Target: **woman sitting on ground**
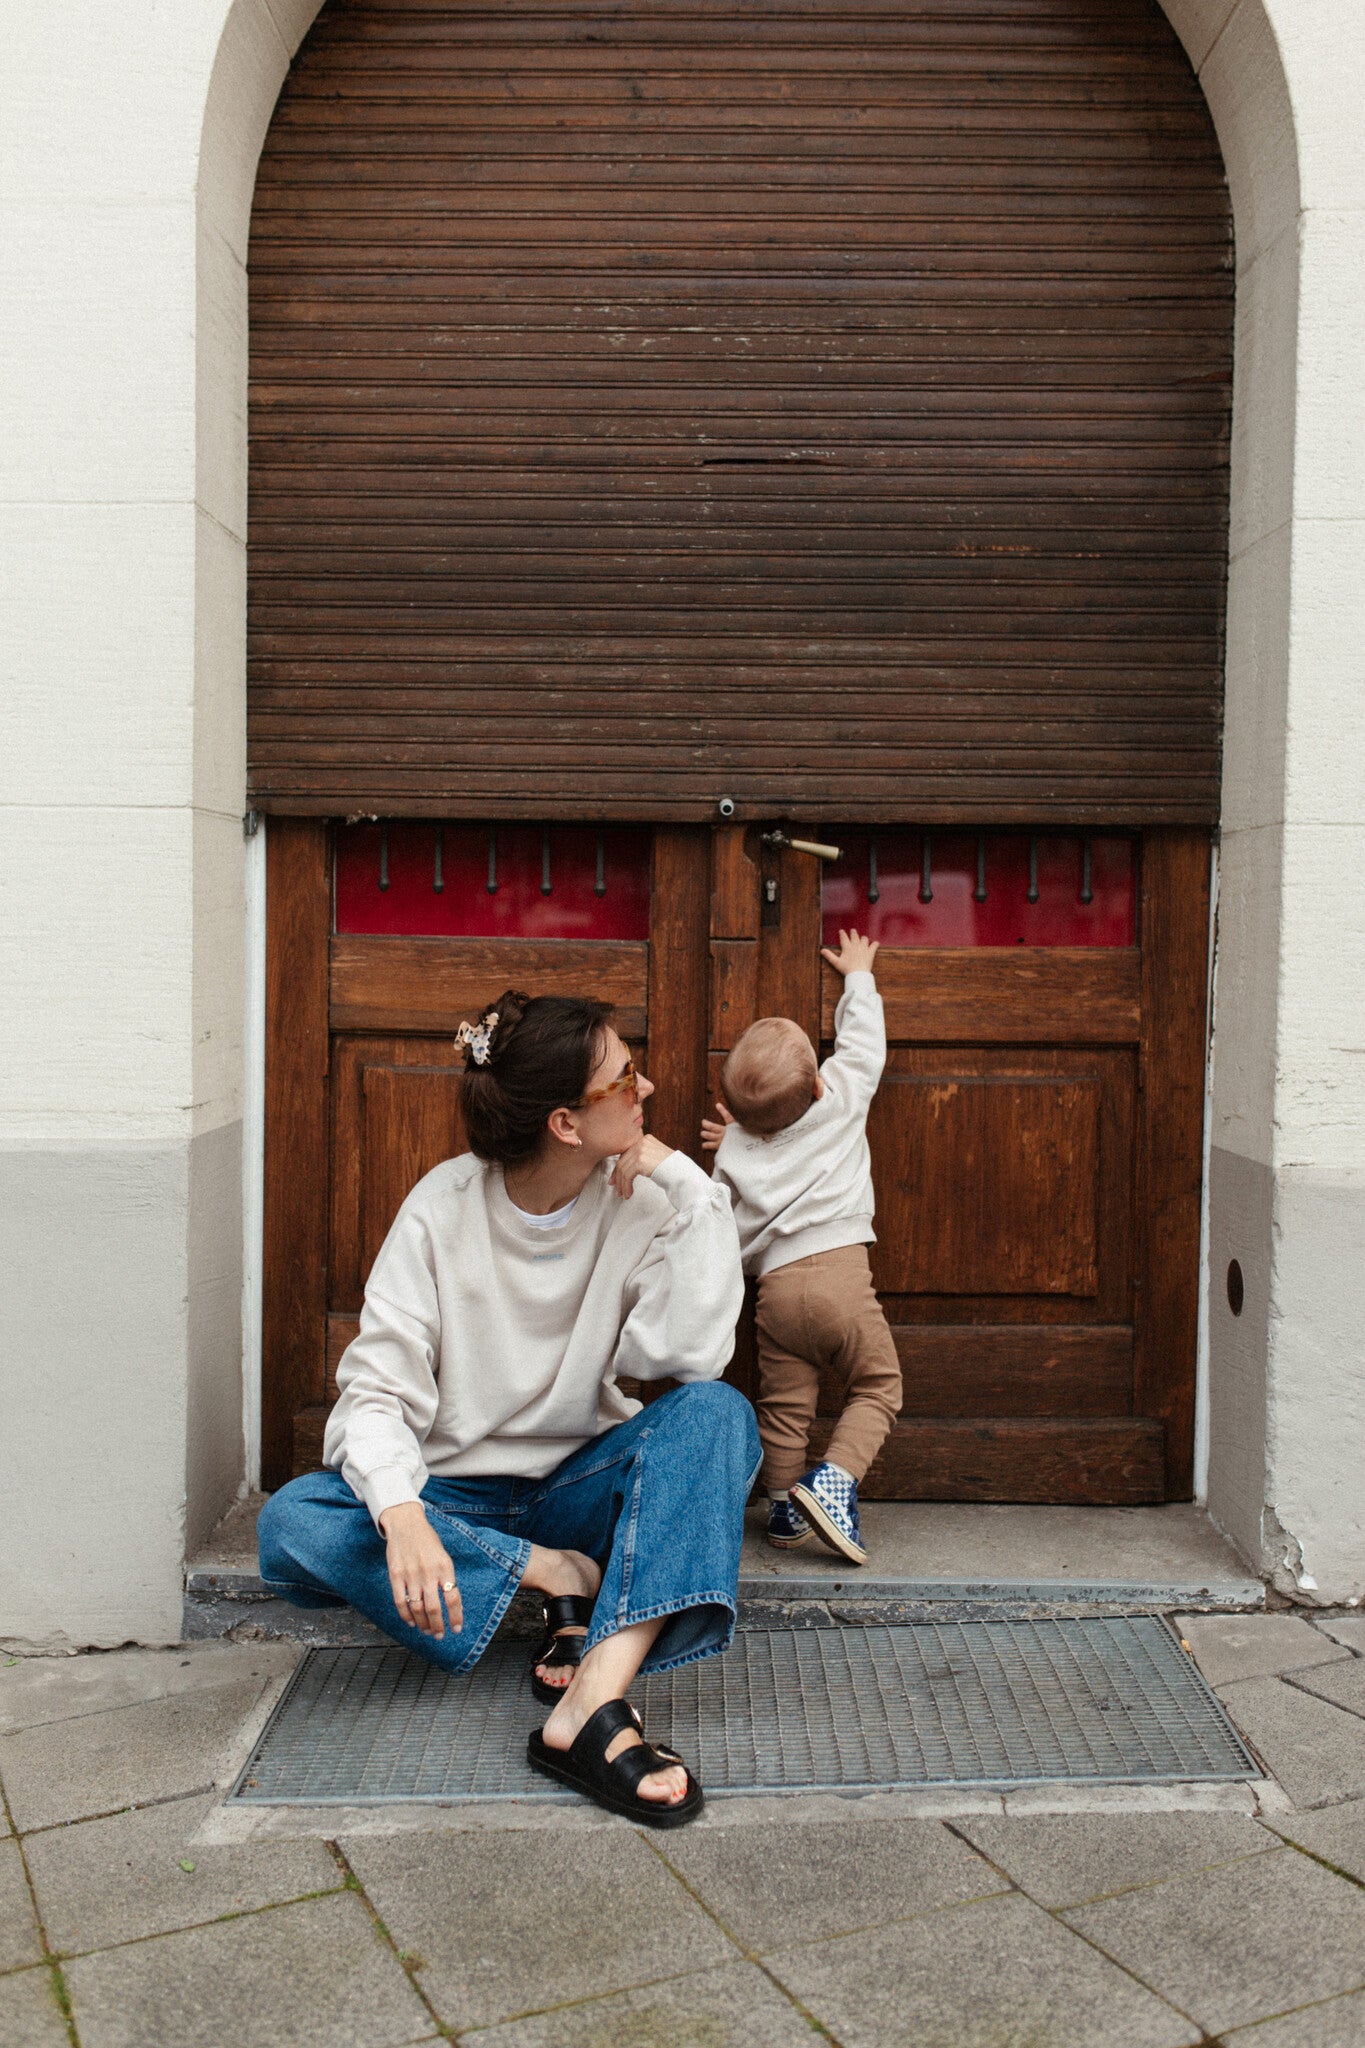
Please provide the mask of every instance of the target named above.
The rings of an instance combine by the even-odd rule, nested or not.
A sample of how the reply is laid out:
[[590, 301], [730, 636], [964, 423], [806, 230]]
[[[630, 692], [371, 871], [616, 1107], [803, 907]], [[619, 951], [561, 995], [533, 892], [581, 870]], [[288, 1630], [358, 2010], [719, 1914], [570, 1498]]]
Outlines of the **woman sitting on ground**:
[[[339, 1398], [326, 1427], [325, 1470], [293, 1481], [268, 1500], [258, 1522], [262, 1578], [297, 1605], [345, 1599], [398, 1642], [453, 1672], [468, 1671], [485, 1650], [519, 1585], [543, 1594], [547, 1633], [532, 1665], [531, 1685], [554, 1709], [529, 1742], [529, 1762], [615, 1810], [655, 1825], [676, 1825], [701, 1809], [702, 1791], [677, 1756], [647, 1745], [625, 1697], [638, 1671], [664, 1670], [726, 1649], [733, 1633], [743, 1510], [760, 1454], [750, 1405], [718, 1378], [731, 1354], [743, 1283], [728, 1193], [685, 1156], [645, 1134], [642, 1105], [652, 1092], [598, 1001], [508, 993], [460, 1033], [467, 1052], [461, 1098], [471, 1151], [437, 1166], [407, 1197], [372, 1268], [358, 1335], [338, 1365]], [[616, 1375], [684, 1381], [646, 1408], [619, 1391]]]

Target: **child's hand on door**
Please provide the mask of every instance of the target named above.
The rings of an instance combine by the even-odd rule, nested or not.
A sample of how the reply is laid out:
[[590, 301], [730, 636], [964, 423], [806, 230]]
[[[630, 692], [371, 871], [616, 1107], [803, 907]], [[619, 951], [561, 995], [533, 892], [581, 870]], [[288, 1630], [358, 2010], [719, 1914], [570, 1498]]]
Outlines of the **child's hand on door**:
[[718, 1121], [704, 1118], [701, 1124], [701, 1139], [702, 1149], [707, 1152], [714, 1152], [719, 1147], [727, 1127], [735, 1122], [735, 1118], [723, 1102], [718, 1100], [716, 1106]]
[[863, 937], [854, 929], [847, 931], [839, 929], [840, 946], [836, 949], [822, 946], [821, 956], [845, 976], [854, 971], [873, 971], [873, 964], [881, 942]]

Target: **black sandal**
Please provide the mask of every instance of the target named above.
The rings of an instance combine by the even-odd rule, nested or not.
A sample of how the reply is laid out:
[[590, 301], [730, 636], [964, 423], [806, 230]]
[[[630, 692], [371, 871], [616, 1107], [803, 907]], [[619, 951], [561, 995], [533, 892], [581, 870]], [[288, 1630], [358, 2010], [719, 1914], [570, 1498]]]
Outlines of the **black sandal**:
[[538, 1676], [535, 1668], [539, 1665], [577, 1667], [581, 1660], [584, 1636], [561, 1634], [565, 1628], [590, 1627], [595, 1601], [591, 1598], [565, 1595], [544, 1598], [542, 1603], [546, 1634], [530, 1665], [532, 1690], [537, 1698], [549, 1704], [557, 1703], [565, 1688], [552, 1685]]
[[[684, 1762], [676, 1752], [643, 1739], [641, 1722], [633, 1707], [623, 1698], [607, 1702], [590, 1717], [567, 1752], [547, 1747], [540, 1730], [530, 1732], [526, 1753], [531, 1767], [572, 1787], [608, 1810], [653, 1827], [677, 1827], [693, 1819], [703, 1809], [703, 1790], [684, 1764], [688, 1787], [682, 1800], [672, 1804], [640, 1797], [637, 1788], [644, 1776]], [[607, 1763], [605, 1754], [615, 1735], [629, 1727], [642, 1734], [641, 1743], [627, 1748]]]

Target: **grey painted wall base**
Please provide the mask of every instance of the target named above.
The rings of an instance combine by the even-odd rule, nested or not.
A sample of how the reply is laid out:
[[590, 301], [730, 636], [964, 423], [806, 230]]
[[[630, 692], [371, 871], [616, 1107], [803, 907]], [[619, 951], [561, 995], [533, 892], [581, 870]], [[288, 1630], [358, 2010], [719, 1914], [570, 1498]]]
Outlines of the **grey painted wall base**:
[[[1272, 1254], [1273, 1179], [1269, 1167], [1215, 1145], [1210, 1154], [1209, 1449], [1208, 1510], [1253, 1568], [1261, 1568], [1263, 1552], [1262, 1518], [1267, 1472], [1266, 1385]], [[1235, 1257], [1243, 1275], [1244, 1303], [1240, 1316], [1234, 1316], [1227, 1300], [1227, 1271]]]
[[8, 1276], [6, 1342], [0, 1349], [0, 1415], [4, 1416], [5, 1485], [0, 1490], [0, 1640], [39, 1649], [175, 1642], [181, 1634], [186, 1524], [211, 1527], [238, 1487], [242, 1465], [240, 1351], [240, 1126], [230, 1126], [182, 1146], [0, 1152], [0, 1237]]
[[1275, 1268], [1266, 1397], [1269, 1472], [1262, 1566], [1277, 1588], [1295, 1600], [1327, 1605], [1365, 1600], [1365, 1170], [1330, 1170], [1286, 1164], [1275, 1173]]
[[175, 1640], [179, 1630], [183, 1506], [189, 1147], [0, 1154], [0, 1234], [7, 1271], [24, 1281], [7, 1289], [7, 1340], [0, 1352], [0, 1411], [5, 1417], [6, 1484], [0, 1491], [0, 1638], [49, 1648]]
[[[1210, 1165], [1210, 1424], [1209, 1511], [1240, 1551], [1281, 1593], [1302, 1604], [1331, 1606], [1365, 1598], [1365, 1252], [1365, 1173], [1287, 1165], [1276, 1170], [1215, 1146]], [[1239, 1316], [1229, 1305], [1226, 1276], [1233, 1258], [1241, 1269], [1245, 1299]]]

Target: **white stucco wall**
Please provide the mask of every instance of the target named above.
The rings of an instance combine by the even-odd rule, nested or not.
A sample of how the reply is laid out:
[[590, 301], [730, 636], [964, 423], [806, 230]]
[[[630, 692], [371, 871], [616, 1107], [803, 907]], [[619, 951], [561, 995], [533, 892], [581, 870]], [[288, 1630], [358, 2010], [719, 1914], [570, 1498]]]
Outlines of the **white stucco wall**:
[[117, 9], [75, 0], [56, 8], [5, 7], [0, 122], [0, 233], [4, 239], [4, 435], [0, 437], [4, 744], [0, 751], [0, 1028], [0, 1232], [9, 1316], [0, 1363], [7, 1483], [0, 1491], [0, 1634], [38, 1643], [177, 1639], [183, 1552], [233, 1497], [241, 1476], [241, 1098], [244, 928], [245, 234], [256, 155], [292, 46], [288, 11], [239, 10], [227, 39], [228, 0]]
[[[1237, 333], [1222, 853], [1210, 1190], [1210, 1506], [1246, 1552], [1287, 1591], [1312, 1600], [1365, 1595], [1365, 790], [1365, 397], [1365, 166], [1352, 113], [1365, 83], [1365, 9], [1348, 0], [1167, 0], [1212, 109], [1229, 175], [1237, 229]], [[1246, 1309], [1234, 1320], [1226, 1300], [1226, 1266], [1235, 1256], [1245, 1273]]]
[[[34, 10], [8, 0], [0, 88], [0, 219], [7, 289], [0, 312], [7, 434], [0, 438], [4, 736], [0, 757], [0, 1227], [10, 1319], [0, 1362], [7, 1484], [0, 1492], [0, 1637], [102, 1643], [176, 1636], [183, 1549], [231, 1497], [241, 1471], [240, 1325], [243, 910], [246, 242], [254, 170], [274, 99], [317, 0], [195, 0], [114, 10], [87, 0]], [[1360, 645], [1365, 644], [1365, 409], [1359, 377], [1365, 304], [1365, 170], [1353, 118], [1365, 75], [1365, 8], [1356, 0], [1164, 0], [1208, 94], [1228, 166], [1237, 220], [1238, 302], [1226, 777], [1211, 1180], [1210, 1504], [1251, 1558], [1277, 1566], [1310, 1597], [1365, 1592], [1365, 791]], [[1246, 1271], [1247, 1308], [1234, 1322], [1222, 1289], [1229, 1257]]]

